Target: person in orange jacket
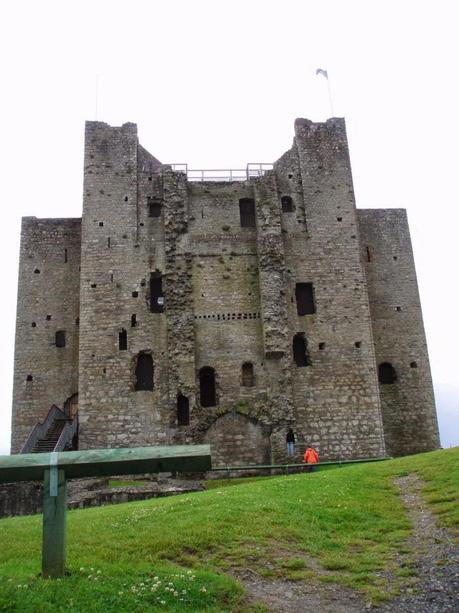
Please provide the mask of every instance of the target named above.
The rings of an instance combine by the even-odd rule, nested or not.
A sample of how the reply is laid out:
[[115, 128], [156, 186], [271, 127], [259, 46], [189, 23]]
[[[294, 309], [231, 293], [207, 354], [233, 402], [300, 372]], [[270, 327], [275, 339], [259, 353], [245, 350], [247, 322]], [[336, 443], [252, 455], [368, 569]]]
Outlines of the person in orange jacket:
[[304, 455], [303, 462], [309, 465], [306, 468], [306, 472], [311, 472], [314, 470], [314, 466], [318, 461], [319, 463], [319, 456], [317, 452], [314, 448], [310, 447], [308, 447], [305, 452]]

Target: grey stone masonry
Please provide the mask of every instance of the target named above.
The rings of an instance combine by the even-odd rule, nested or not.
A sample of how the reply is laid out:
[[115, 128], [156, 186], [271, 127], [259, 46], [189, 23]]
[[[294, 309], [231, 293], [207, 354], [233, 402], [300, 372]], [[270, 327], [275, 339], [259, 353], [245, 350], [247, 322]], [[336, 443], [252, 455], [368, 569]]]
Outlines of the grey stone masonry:
[[380, 383], [380, 396], [387, 451], [391, 456], [427, 451], [439, 445], [439, 438], [429, 361], [406, 211], [402, 209], [358, 210], [361, 239], [362, 258], [365, 263], [376, 356], [378, 365], [388, 363], [393, 366], [395, 377], [394, 383]]
[[[15, 350], [11, 449], [13, 453], [19, 452], [36, 422], [44, 420], [52, 404], [62, 407], [67, 399], [78, 392], [79, 304], [81, 237], [81, 219], [38, 219], [34, 217], [26, 217], [22, 220]], [[56, 334], [59, 330], [65, 333], [65, 347], [56, 347]]]
[[[336, 118], [320, 123], [296, 119], [293, 145], [267, 173], [244, 181], [188, 181], [187, 175], [159, 162], [139, 144], [136, 124], [113, 127], [101, 122], [86, 123], [82, 221], [23, 219], [16, 341], [12, 452], [19, 452], [35, 422], [43, 420], [52, 404], [61, 406], [78, 392], [79, 448], [89, 448], [211, 442], [214, 465], [240, 465], [301, 460], [305, 445], [317, 447], [322, 459], [373, 457], [435, 449], [439, 444], [434, 400], [413, 259], [405, 213], [398, 210], [356, 211], [344, 120]], [[292, 427], [296, 438], [294, 458], [286, 458], [286, 432]], [[60, 348], [56, 332], [65, 331], [65, 346]]]

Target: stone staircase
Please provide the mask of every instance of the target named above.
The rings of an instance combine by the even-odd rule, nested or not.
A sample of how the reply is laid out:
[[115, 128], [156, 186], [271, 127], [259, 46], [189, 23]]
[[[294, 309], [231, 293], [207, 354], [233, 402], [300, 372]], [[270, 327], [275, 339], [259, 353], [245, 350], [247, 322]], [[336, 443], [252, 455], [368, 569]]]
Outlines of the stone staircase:
[[46, 432], [45, 436], [37, 440], [34, 445], [30, 452], [31, 453], [40, 453], [53, 452], [67, 421], [66, 419], [57, 419], [53, 421], [50, 427]]

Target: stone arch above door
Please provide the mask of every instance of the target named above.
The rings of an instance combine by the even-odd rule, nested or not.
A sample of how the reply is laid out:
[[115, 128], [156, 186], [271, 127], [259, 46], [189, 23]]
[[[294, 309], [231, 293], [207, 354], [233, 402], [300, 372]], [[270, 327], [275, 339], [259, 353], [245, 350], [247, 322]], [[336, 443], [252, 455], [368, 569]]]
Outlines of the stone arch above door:
[[271, 460], [271, 448], [269, 430], [257, 421], [239, 413], [235, 412], [225, 414], [217, 419], [209, 428], [203, 441], [211, 445], [212, 465], [215, 467], [260, 464], [269, 464]]

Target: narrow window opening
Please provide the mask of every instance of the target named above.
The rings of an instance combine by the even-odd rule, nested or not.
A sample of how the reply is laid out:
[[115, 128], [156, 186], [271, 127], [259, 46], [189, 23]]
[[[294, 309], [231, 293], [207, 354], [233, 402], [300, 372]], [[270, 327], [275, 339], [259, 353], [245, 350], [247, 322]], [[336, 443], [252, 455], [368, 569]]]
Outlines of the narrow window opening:
[[51, 315], [47, 315], [46, 318], [47, 321], [50, 321], [51, 319]]
[[31, 327], [35, 328], [36, 326], [36, 322], [32, 322], [31, 325]]
[[152, 176], [149, 176], [148, 179], [148, 181], [152, 181]]
[[254, 379], [254, 372], [253, 363], [247, 362], [242, 365], [242, 386], [247, 387], [253, 387], [255, 382]]
[[164, 294], [162, 284], [162, 274], [157, 271], [150, 273], [150, 311], [153, 313], [162, 313], [164, 310]]
[[137, 323], [136, 314], [132, 314], [131, 317], [131, 327], [136, 327], [137, 325]]
[[78, 328], [80, 321], [79, 317], [78, 316], [75, 320], [75, 324]]
[[281, 198], [281, 202], [282, 212], [286, 213], [289, 212], [293, 212], [294, 210], [293, 199], [289, 196], [282, 196]]
[[189, 425], [190, 421], [189, 412], [189, 399], [185, 396], [180, 393], [177, 397], [177, 426], [184, 426]]
[[299, 316], [310, 314], [314, 314], [316, 311], [314, 297], [314, 291], [312, 283], [297, 283], [296, 286], [295, 292], [297, 307], [297, 312]]
[[64, 263], [67, 263], [68, 261], [68, 251], [66, 247], [64, 250]]
[[371, 262], [371, 255], [369, 247], [368, 246], [366, 247], [367, 261], [370, 262]]
[[396, 372], [393, 366], [389, 362], [385, 362], [378, 365], [378, 378], [380, 384], [392, 384], [397, 381], [397, 377]]
[[401, 312], [402, 310], [403, 309], [399, 306], [397, 306], [396, 309], [397, 312]]
[[93, 289], [97, 287], [97, 285], [98, 284], [95, 283], [91, 284], [91, 288], [93, 288]]
[[215, 372], [213, 368], [209, 367], [204, 367], [199, 370], [200, 392], [200, 403], [202, 407], [211, 407], [216, 406], [216, 395]]
[[55, 343], [56, 347], [60, 348], [64, 348], [66, 344], [65, 333], [66, 332], [62, 330], [58, 330], [55, 334]]
[[29, 382], [33, 381], [33, 376], [29, 374], [28, 376], [27, 374], [26, 381]]
[[137, 298], [138, 296], [138, 291], [134, 291], [133, 293], [132, 291], [132, 297]]
[[99, 227], [103, 227], [104, 226], [104, 222], [99, 222]]
[[153, 360], [151, 354], [142, 352], [138, 354], [135, 372], [136, 378], [135, 388], [137, 392], [143, 390], [148, 391], [152, 391], [154, 387], [154, 373]]
[[393, 260], [396, 261], [398, 258], [398, 256], [393, 256]]
[[40, 271], [37, 267], [35, 270], [34, 268], [34, 273], [36, 274], [40, 274]]
[[124, 199], [125, 202], [128, 202], [128, 196], [125, 196]]
[[311, 365], [310, 358], [307, 349], [307, 342], [304, 333], [298, 333], [294, 336], [293, 343], [293, 355], [295, 363], [297, 367], [305, 367]]
[[152, 197], [148, 197], [147, 200], [148, 209], [148, 213], [149, 217], [156, 217], [156, 218], [161, 216], [162, 202], [160, 199]]
[[293, 178], [293, 174], [289, 173], [288, 176], [289, 179], [292, 179]]
[[239, 199], [240, 221], [241, 227], [256, 227], [255, 214], [255, 200], [247, 198]]
[[413, 368], [417, 368], [417, 362], [414, 361], [410, 363], [410, 367]]
[[324, 350], [325, 348], [325, 342], [320, 342], [319, 345], [319, 350]]
[[342, 217], [337, 217], [337, 221], [340, 222], [342, 222]]
[[119, 334], [119, 350], [127, 350], [127, 331], [123, 328]]
[[355, 346], [356, 348], [360, 348], [361, 347], [361, 343], [362, 342], [359, 341], [355, 342]]
[[111, 246], [111, 239], [109, 236], [107, 239], [107, 247], [110, 248]]
[[309, 357], [308, 351], [308, 347], [305, 336], [301, 331], [293, 337], [293, 358], [295, 363], [298, 367], [307, 366], [311, 366], [311, 361]]

